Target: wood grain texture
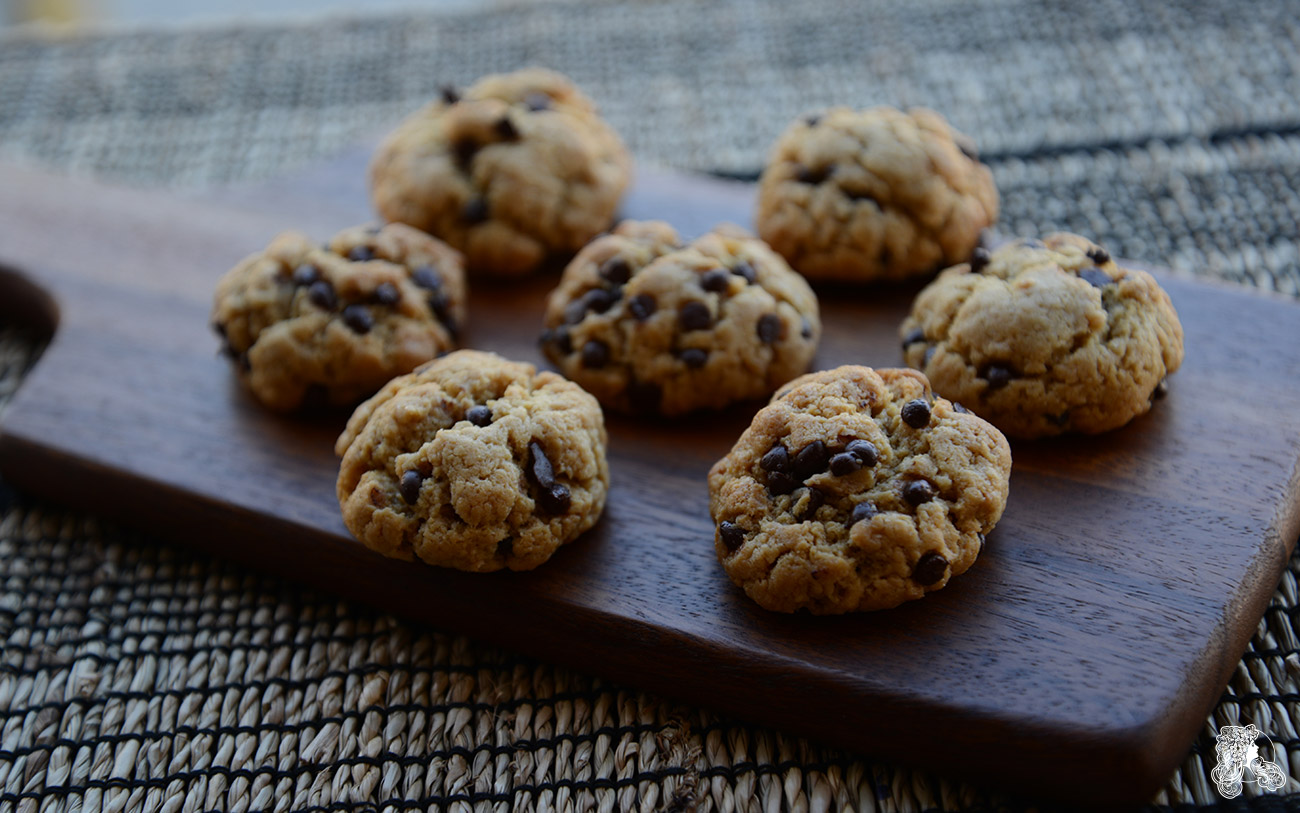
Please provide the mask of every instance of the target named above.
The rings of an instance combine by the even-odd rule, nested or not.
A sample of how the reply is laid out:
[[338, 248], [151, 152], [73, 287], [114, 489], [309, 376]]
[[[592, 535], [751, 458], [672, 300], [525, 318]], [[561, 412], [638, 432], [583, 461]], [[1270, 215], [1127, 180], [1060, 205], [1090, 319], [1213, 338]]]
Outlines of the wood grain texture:
[[[361, 547], [344, 531], [335, 500], [332, 444], [347, 415], [293, 420], [265, 413], [241, 390], [207, 326], [212, 287], [221, 273], [287, 227], [321, 236], [369, 218], [360, 151], [265, 188], [211, 192], [202, 200], [108, 188], [9, 167], [0, 174], [0, 310], [59, 323], [54, 340], [2, 419], [0, 474], [25, 490], [150, 528], [167, 537], [411, 617], [685, 700], [857, 750], [1018, 792], [1092, 803], [1145, 801], [1181, 761], [1254, 630], [1300, 530], [1300, 306], [1252, 293], [1163, 277], [1187, 330], [1187, 362], [1154, 412], [1105, 437], [1015, 443], [1010, 502], [984, 557], [942, 592], [892, 611], [842, 618], [773, 615], [759, 609], [731, 585], [714, 557], [704, 475], [746, 426], [758, 403], [678, 422], [608, 418], [613, 485], [606, 514], [596, 528], [533, 573], [470, 575], [385, 560]], [[821, 289], [826, 334], [814, 365], [901, 365], [896, 329], [916, 288]], [[643, 171], [624, 214], [667, 219], [691, 235], [723, 219], [748, 223], [752, 190], [744, 185]], [[473, 282], [467, 345], [542, 364], [534, 342], [553, 274], [510, 286]]]

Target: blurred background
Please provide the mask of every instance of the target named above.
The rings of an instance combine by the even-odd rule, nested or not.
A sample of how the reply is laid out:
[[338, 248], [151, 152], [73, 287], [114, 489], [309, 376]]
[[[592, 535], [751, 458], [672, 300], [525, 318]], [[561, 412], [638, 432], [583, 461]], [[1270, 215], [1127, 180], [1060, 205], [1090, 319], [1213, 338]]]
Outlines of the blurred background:
[[227, 0], [223, 2], [208, 0], [29, 0], [0, 0], [0, 23], [11, 24], [27, 22], [108, 24], [112, 25], [149, 24], [165, 25], [241, 21], [262, 21], [300, 19], [341, 12], [365, 14], [426, 9], [443, 10], [500, 4], [506, 0], [330, 0]]

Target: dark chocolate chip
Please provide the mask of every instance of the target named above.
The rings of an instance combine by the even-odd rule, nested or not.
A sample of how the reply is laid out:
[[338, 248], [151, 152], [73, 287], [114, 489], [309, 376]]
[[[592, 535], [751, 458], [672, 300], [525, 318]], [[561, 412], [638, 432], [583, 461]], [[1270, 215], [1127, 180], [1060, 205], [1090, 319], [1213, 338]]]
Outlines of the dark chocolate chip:
[[554, 514], [564, 513], [571, 506], [571, 493], [567, 486], [556, 482], [548, 489], [541, 489], [538, 501], [545, 511]]
[[628, 299], [627, 307], [630, 313], [639, 321], [643, 321], [653, 314], [657, 308], [657, 304], [655, 298], [649, 294], [639, 294]]
[[967, 414], [972, 414], [971, 411], [958, 402], [952, 402], [953, 410], [958, 413]]
[[798, 518], [801, 520], [813, 517], [818, 509], [819, 509], [825, 504], [825, 494], [818, 489], [809, 487], [808, 490], [808, 499], [803, 508], [799, 513]]
[[752, 265], [746, 261], [741, 260], [732, 270], [732, 273], [742, 277], [750, 284], [756, 283], [757, 275], [756, 271]]
[[293, 283], [298, 286], [310, 286], [321, 278], [321, 272], [317, 267], [311, 264], [304, 264], [297, 267], [294, 271], [292, 277]]
[[1111, 259], [1108, 251], [1100, 246], [1087, 249], [1086, 255], [1091, 261], [1099, 265], [1108, 263]]
[[597, 369], [604, 367], [608, 362], [610, 355], [609, 347], [604, 341], [593, 339], [586, 342], [583, 346], [581, 354], [581, 361], [584, 368]]
[[875, 446], [868, 441], [858, 439], [851, 441], [846, 445], [846, 452], [853, 455], [865, 466], [874, 466], [878, 461], [878, 452]]
[[397, 304], [401, 298], [400, 290], [393, 284], [389, 282], [384, 282], [377, 285], [373, 295], [375, 302], [381, 305], [390, 306]]
[[692, 331], [708, 329], [712, 324], [712, 315], [707, 305], [703, 302], [691, 301], [682, 306], [679, 311], [678, 319], [680, 328], [684, 331]]
[[807, 126], [814, 127], [819, 124], [822, 119], [822, 114], [811, 114], [805, 117], [804, 121]]
[[687, 348], [682, 350], [678, 351], [677, 356], [688, 368], [697, 369], [705, 365], [708, 358], [708, 352], [699, 348]]
[[1094, 266], [1081, 269], [1077, 272], [1079, 277], [1093, 286], [1099, 288], [1103, 288], [1107, 285], [1112, 284], [1114, 281], [1106, 272], [1099, 268]]
[[820, 440], [815, 440], [799, 451], [794, 458], [794, 469], [796, 477], [801, 481], [826, 470], [829, 462], [830, 454], [824, 442]]
[[922, 364], [923, 368], [928, 367], [937, 349], [936, 345], [928, 345], [923, 353]]
[[917, 343], [926, 341], [926, 337], [924, 331], [919, 326], [910, 330], [902, 339], [902, 346], [905, 350], [911, 345]]
[[1069, 421], [1070, 415], [1070, 410], [1068, 409], [1057, 415], [1048, 414], [1043, 416], [1049, 421], [1059, 427], [1065, 427]]
[[421, 489], [424, 479], [418, 471], [414, 470], [408, 470], [402, 474], [399, 483], [399, 490], [404, 501], [408, 504], [413, 505], [418, 502]]
[[738, 525], [728, 521], [723, 521], [718, 525], [719, 537], [729, 552], [734, 552], [744, 543], [745, 531]]
[[630, 279], [631, 269], [626, 260], [620, 257], [613, 257], [602, 264], [598, 271], [599, 276], [616, 285], [623, 285]]
[[538, 112], [550, 109], [552, 100], [549, 96], [543, 93], [535, 92], [530, 92], [524, 96], [524, 103], [530, 111]]
[[831, 457], [829, 463], [829, 467], [832, 474], [836, 476], [847, 476], [856, 472], [862, 468], [862, 461], [856, 456], [847, 452], [842, 452]]
[[356, 333], [361, 334], [367, 333], [374, 327], [374, 319], [367, 307], [354, 304], [345, 307], [342, 312], [342, 318], [345, 324]]
[[460, 99], [460, 94], [454, 86], [450, 85], [443, 85], [440, 90], [442, 100], [447, 104], [456, 104]]
[[652, 382], [633, 381], [629, 384], [627, 393], [630, 405], [634, 411], [643, 414], [650, 414], [658, 412], [662, 394], [660, 387]]
[[768, 473], [766, 480], [767, 486], [770, 492], [774, 495], [788, 494], [801, 484], [789, 473], [778, 471], [773, 471]]
[[430, 294], [428, 301], [430, 309], [436, 315], [437, 319], [450, 327], [451, 321], [449, 310], [449, 299], [446, 293], [441, 291], [437, 291]]
[[777, 443], [768, 450], [760, 460], [760, 466], [766, 471], [774, 471], [787, 473], [791, 472], [792, 462], [787, 449], [783, 444]]
[[534, 483], [544, 489], [548, 489], [555, 483], [554, 472], [551, 462], [538, 441], [532, 439], [528, 446], [530, 457], [528, 473]]
[[863, 190], [851, 190], [845, 189], [844, 193], [851, 201], [869, 201], [873, 203], [879, 208], [883, 208], [878, 198], [870, 192]]
[[1150, 400], [1153, 401], [1163, 399], [1167, 395], [1169, 387], [1166, 379], [1162, 379], [1155, 387], [1151, 393]]
[[473, 199], [466, 203], [462, 211], [462, 219], [467, 223], [471, 225], [475, 225], [486, 221], [489, 216], [489, 208], [485, 199], [480, 197]]
[[922, 555], [918, 561], [912, 573], [912, 578], [918, 585], [927, 586], [939, 582], [947, 572], [948, 562], [941, 554], [932, 551]]
[[485, 427], [491, 424], [493, 417], [492, 410], [485, 405], [478, 404], [473, 406], [468, 409], [465, 416], [468, 421], [478, 427]]
[[566, 355], [572, 352], [572, 346], [570, 334], [566, 327], [561, 326], [554, 328], [544, 330], [539, 339], [540, 343], [544, 345], [549, 344], [554, 344], [559, 352]]
[[568, 305], [565, 310], [566, 323], [575, 324], [584, 319], [588, 311], [602, 313], [608, 310], [619, 297], [615, 294], [602, 288], [595, 288], [589, 290]]
[[804, 166], [800, 166], [796, 171], [796, 178], [799, 182], [812, 185], [819, 184], [826, 180], [830, 173], [829, 169], [824, 168], [818, 169], [814, 169]]
[[463, 170], [468, 170], [475, 156], [480, 148], [480, 144], [476, 141], [467, 138], [463, 138], [454, 142], [451, 146], [452, 151], [455, 157], [456, 164]]
[[969, 263], [971, 273], [981, 273], [988, 265], [991, 259], [991, 254], [988, 249], [981, 247], [977, 247], [972, 251]]
[[350, 249], [347, 254], [347, 259], [356, 262], [362, 262], [372, 260], [376, 257], [375, 252], [370, 246], [360, 245]]
[[769, 313], [760, 317], [757, 323], [757, 334], [761, 341], [768, 344], [771, 344], [779, 340], [784, 330], [784, 324], [778, 315]]
[[801, 328], [801, 336], [805, 339], [811, 339], [813, 335], [813, 328], [811, 323], [806, 317], [802, 319]]
[[848, 526], [851, 527], [859, 522], [866, 521], [876, 516], [879, 512], [875, 505], [870, 502], [860, 502], [854, 506], [850, 514]]
[[902, 488], [902, 496], [911, 505], [918, 506], [933, 499], [938, 494], [935, 488], [928, 480], [922, 479], [906, 481]]
[[906, 424], [915, 429], [925, 428], [929, 424], [931, 417], [930, 405], [923, 399], [914, 399], [903, 405], [900, 415]]
[[513, 537], [505, 537], [498, 542], [497, 547], [497, 556], [506, 559], [510, 558], [513, 554]]
[[982, 377], [988, 381], [990, 389], [998, 389], [1007, 385], [1014, 377], [1012, 370], [1007, 366], [999, 364], [990, 364], [985, 370]]
[[411, 279], [418, 286], [430, 290], [438, 290], [442, 285], [442, 279], [436, 270], [430, 266], [422, 266], [411, 271]]
[[494, 130], [498, 137], [505, 140], [516, 140], [519, 136], [519, 132], [511, 120], [508, 116], [504, 116], [495, 123]]
[[729, 286], [731, 277], [731, 273], [724, 269], [719, 268], [708, 271], [700, 277], [699, 284], [704, 290], [712, 292], [724, 292]]
[[308, 289], [308, 299], [318, 307], [327, 310], [333, 310], [337, 305], [337, 297], [333, 287], [327, 280], [318, 280], [310, 285]]

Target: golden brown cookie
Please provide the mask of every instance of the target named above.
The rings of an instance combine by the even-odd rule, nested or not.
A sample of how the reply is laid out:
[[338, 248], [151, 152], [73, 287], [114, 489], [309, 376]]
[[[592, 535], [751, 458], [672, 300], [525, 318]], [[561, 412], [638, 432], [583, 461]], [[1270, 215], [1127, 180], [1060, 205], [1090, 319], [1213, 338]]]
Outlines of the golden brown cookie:
[[529, 570], [543, 563], [560, 547], [593, 526], [603, 511], [609, 486], [605, 426], [598, 402], [580, 387], [554, 374], [486, 352], [456, 351], [391, 382], [357, 409], [335, 447], [342, 460], [336, 489], [345, 525], [362, 542], [383, 555], [469, 571]]
[[710, 511], [716, 525], [715, 550], [729, 577], [763, 608], [784, 612], [806, 609], [817, 615], [890, 608], [942, 588], [972, 565], [1005, 507], [1012, 461], [1007, 440], [992, 425], [944, 399], [933, 397], [925, 377], [911, 370], [846, 366], [801, 377], [782, 390], [757, 416], [728, 454], [709, 473]]
[[952, 129], [938, 113], [916, 107], [906, 112], [883, 106], [861, 111], [838, 107], [794, 122], [776, 142], [760, 181], [756, 221], [758, 234], [805, 276], [814, 279], [853, 281], [895, 280], [928, 273], [968, 258], [982, 231], [998, 218], [998, 196], [990, 170], [980, 163], [971, 140]]
[[359, 226], [343, 230], [322, 247], [296, 231], [279, 235], [266, 250], [246, 258], [218, 281], [211, 322], [223, 341], [223, 351], [236, 361], [240, 374], [260, 402], [274, 410], [289, 411], [305, 405], [353, 406], [389, 380], [454, 347], [457, 330], [464, 318], [466, 291], [460, 254], [436, 239], [404, 225], [396, 224], [381, 228]]
[[717, 409], [739, 400], [765, 396], [808, 367], [821, 333], [817, 301], [807, 282], [764, 244], [736, 226], [722, 226], [685, 245], [667, 223], [624, 221], [610, 234], [591, 242], [568, 266], [559, 285], [548, 300], [541, 346], [552, 363], [614, 410], [675, 416], [699, 409]]
[[464, 252], [471, 273], [518, 276], [534, 270], [552, 255], [569, 256], [610, 225], [631, 173], [631, 158], [615, 132], [600, 118], [593, 103], [564, 76], [549, 70], [531, 69], [482, 78], [461, 95], [451, 92], [408, 118], [381, 144], [369, 168], [373, 204], [386, 220], [407, 223], [437, 236]]
[[1164, 379], [1178, 369], [1183, 359], [1183, 330], [1169, 297], [1149, 273], [1118, 266], [1105, 249], [1073, 233], [1056, 233], [1042, 240], [1016, 240], [990, 253], [979, 249], [970, 262], [946, 270], [919, 294], [901, 328], [905, 362], [927, 374], [937, 392], [972, 409], [1013, 437], [1036, 438], [1069, 432], [1098, 433], [1114, 429], [1147, 412], [1164, 391]]

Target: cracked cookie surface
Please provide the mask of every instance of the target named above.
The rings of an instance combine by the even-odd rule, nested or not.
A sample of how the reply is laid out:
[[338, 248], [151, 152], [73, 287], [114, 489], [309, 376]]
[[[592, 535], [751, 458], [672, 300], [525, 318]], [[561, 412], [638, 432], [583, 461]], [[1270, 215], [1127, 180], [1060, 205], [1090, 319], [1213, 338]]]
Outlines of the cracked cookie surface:
[[466, 292], [461, 255], [440, 241], [406, 225], [394, 224], [382, 228], [358, 226], [342, 230], [323, 246], [296, 232], [281, 233], [266, 250], [248, 257], [221, 278], [215, 292], [212, 325], [223, 341], [223, 352], [235, 361], [241, 377], [261, 404], [282, 412], [305, 406], [351, 406], [378, 390], [385, 382], [454, 347], [458, 328], [464, 321]]
[[998, 196], [990, 170], [979, 161], [971, 140], [951, 128], [940, 114], [919, 107], [904, 111], [879, 106], [862, 111], [838, 107], [796, 121], [777, 139], [760, 181], [756, 221], [758, 234], [807, 278], [846, 281], [895, 280], [925, 274], [966, 259], [979, 242], [980, 232], [998, 218]]
[[624, 221], [610, 234], [593, 241], [573, 259], [548, 301], [541, 343], [544, 353], [564, 374], [594, 394], [605, 406], [624, 412], [676, 416], [699, 409], [717, 409], [739, 400], [762, 397], [808, 368], [821, 333], [817, 301], [809, 285], [770, 248], [739, 227], [723, 225], [685, 245], [668, 223]]
[[387, 220], [410, 224], [441, 238], [465, 253], [470, 272], [509, 276], [532, 272], [552, 255], [571, 255], [609, 226], [631, 175], [631, 158], [617, 135], [598, 115], [595, 105], [560, 73], [536, 68], [482, 78], [460, 95], [448, 89], [440, 99], [406, 119], [380, 145], [370, 165], [371, 195], [377, 211]]
[[710, 511], [716, 526], [715, 552], [731, 579], [762, 607], [775, 611], [832, 614], [890, 608], [942, 588], [972, 565], [1005, 507], [1012, 459], [1006, 438], [992, 425], [932, 393], [924, 376], [912, 370], [846, 366], [797, 378], [760, 411], [727, 456], [714, 465], [709, 475]]
[[599, 403], [579, 386], [554, 374], [486, 352], [463, 350], [449, 354], [389, 383], [356, 410], [334, 448], [342, 460], [336, 488], [344, 523], [357, 539], [383, 555], [469, 571], [529, 570], [543, 563], [559, 548], [593, 526], [603, 511], [609, 487], [606, 432]]
[[1075, 234], [1057, 233], [1043, 239], [1014, 241], [990, 253], [980, 248], [969, 262], [946, 270], [919, 294], [900, 330], [906, 364], [925, 372], [937, 392], [972, 409], [1011, 436], [1035, 439], [1067, 432], [1098, 433], [1114, 429], [1147, 412], [1165, 392], [1165, 378], [1180, 367], [1183, 357], [1183, 330], [1168, 295], [1147, 272], [1119, 267], [1105, 249]]

